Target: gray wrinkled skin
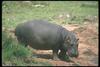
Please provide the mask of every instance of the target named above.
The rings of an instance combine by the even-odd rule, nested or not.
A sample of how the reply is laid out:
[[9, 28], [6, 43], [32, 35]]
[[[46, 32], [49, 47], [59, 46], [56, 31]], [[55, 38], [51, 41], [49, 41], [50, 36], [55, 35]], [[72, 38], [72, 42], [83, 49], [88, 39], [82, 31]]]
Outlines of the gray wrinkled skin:
[[[58, 50], [61, 50], [61, 54], [64, 55], [72, 56], [74, 57], [78, 56], [78, 48], [77, 37], [75, 37], [75, 34], [69, 31], [62, 27], [62, 26], [50, 23], [48, 21], [38, 20], [33, 20], [35, 21], [31, 21], [24, 23], [18, 25], [15, 30], [15, 35], [16, 35], [18, 40], [20, 43], [24, 43], [26, 47], [28, 45], [29, 45], [33, 48], [35, 49], [46, 50], [53, 50], [53, 59], [56, 60], [58, 59]], [[65, 53], [68, 52], [68, 54]], [[70, 40], [69, 42], [67, 41]]]

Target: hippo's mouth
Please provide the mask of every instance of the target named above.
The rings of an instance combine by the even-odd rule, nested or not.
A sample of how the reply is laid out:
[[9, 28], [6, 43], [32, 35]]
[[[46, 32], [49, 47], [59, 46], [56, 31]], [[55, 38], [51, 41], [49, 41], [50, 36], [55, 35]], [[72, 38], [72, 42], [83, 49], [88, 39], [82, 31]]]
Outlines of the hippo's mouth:
[[72, 49], [73, 50], [69, 49], [68, 49], [66, 53], [66, 55], [70, 56], [71, 57], [78, 57], [78, 54], [74, 52], [76, 51]]
[[71, 50], [69, 48], [66, 53], [69, 57], [71, 53]]
[[73, 50], [72, 49], [68, 49], [66, 53], [68, 56], [72, 57], [73, 55]]

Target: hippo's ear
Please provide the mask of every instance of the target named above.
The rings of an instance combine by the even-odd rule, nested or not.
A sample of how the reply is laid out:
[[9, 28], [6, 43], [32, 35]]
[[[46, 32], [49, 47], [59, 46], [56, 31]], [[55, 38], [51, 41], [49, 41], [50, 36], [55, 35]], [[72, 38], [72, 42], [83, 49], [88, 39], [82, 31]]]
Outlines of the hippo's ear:
[[77, 41], [79, 41], [79, 38], [77, 38]]
[[76, 39], [79, 40], [79, 38]]
[[73, 31], [69, 31], [76, 35], [79, 33], [74, 31]]

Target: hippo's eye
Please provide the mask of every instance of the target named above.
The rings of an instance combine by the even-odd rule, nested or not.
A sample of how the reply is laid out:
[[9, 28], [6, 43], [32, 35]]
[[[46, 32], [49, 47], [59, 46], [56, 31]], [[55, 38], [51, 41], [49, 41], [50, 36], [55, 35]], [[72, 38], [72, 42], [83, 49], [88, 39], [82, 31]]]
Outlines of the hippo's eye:
[[71, 41], [69, 36], [65, 39], [66, 43], [70, 43], [70, 41]]
[[67, 43], [70, 43], [70, 40], [67, 40]]
[[65, 40], [65, 43], [70, 43], [70, 41], [69, 40]]

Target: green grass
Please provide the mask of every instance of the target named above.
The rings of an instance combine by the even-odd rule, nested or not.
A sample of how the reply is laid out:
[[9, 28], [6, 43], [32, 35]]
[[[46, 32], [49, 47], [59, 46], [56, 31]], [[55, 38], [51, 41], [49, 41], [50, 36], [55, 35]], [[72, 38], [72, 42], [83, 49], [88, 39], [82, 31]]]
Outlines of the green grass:
[[[17, 24], [21, 23], [25, 21], [36, 19], [44, 19], [52, 21], [54, 21], [54, 22], [59, 24], [60, 22], [64, 22], [65, 24], [68, 23], [82, 23], [82, 22], [85, 17], [85, 16], [89, 15], [94, 16], [98, 16], [98, 2], [94, 1], [95, 2], [91, 1], [41, 1], [43, 2], [39, 1], [34, 1], [30, 3], [15, 1], [5, 1], [1, 4], [3, 5], [2, 8], [2, 18], [3, 26], [8, 27], [12, 27], [12, 28], [14, 27], [15, 28]], [[77, 16], [77, 18], [72, 21], [71, 20], [66, 18], [59, 20], [60, 19], [55, 19], [54, 16], [59, 16], [61, 14], [71, 14], [73, 16]], [[44, 4], [44, 7], [35, 7], [34, 4], [40, 4], [38, 3], [43, 4]]]
[[19, 44], [15, 39], [9, 36], [8, 36], [7, 32], [4, 32], [3, 30], [2, 35], [3, 33], [2, 38], [2, 64], [5, 65], [10, 66], [8, 65], [15, 66], [29, 66], [36, 65], [47, 66], [51, 66], [51, 64], [44, 62], [38, 62], [33, 59], [37, 57], [33, 56], [32, 50], [30, 50], [27, 48], [22, 45], [24, 44]]

